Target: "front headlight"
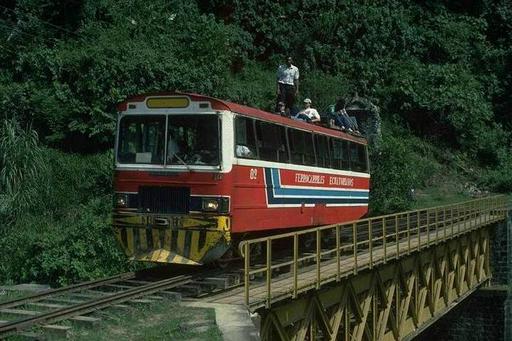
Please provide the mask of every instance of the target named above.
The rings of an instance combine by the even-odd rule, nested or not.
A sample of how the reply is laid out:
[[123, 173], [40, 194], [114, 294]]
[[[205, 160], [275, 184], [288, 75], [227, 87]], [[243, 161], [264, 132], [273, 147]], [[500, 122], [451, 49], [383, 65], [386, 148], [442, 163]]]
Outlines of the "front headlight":
[[115, 206], [120, 208], [124, 208], [128, 207], [128, 194], [124, 193], [116, 193], [115, 196]]
[[201, 206], [200, 207], [201, 211], [206, 212], [216, 212], [224, 214], [229, 213], [229, 198], [223, 197], [204, 197], [200, 199]]
[[217, 199], [203, 198], [202, 205], [202, 210], [205, 211], [214, 212], [218, 211], [219, 205], [219, 203]]

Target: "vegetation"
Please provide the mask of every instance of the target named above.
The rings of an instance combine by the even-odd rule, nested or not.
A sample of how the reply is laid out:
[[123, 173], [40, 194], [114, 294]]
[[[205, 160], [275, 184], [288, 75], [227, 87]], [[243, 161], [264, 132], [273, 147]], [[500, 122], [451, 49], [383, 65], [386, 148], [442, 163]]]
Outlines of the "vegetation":
[[124, 258], [118, 250], [113, 238], [110, 225], [112, 164], [112, 153], [108, 151], [94, 155], [66, 154], [60, 151], [38, 145], [35, 132], [20, 129], [14, 121], [6, 121], [0, 136], [0, 148], [3, 152], [0, 179], [3, 190], [0, 197], [0, 216], [2, 224], [0, 228], [0, 282], [27, 282], [36, 279], [43, 282], [62, 285], [74, 281], [100, 277], [115, 273], [127, 268]]
[[[96, 312], [103, 322], [98, 325], [78, 325], [68, 320], [60, 323], [62, 325], [68, 325], [72, 327], [66, 336], [50, 335], [39, 327], [34, 327], [32, 331], [46, 336], [52, 340], [114, 340], [118, 339], [129, 340], [160, 340], [165, 339], [190, 341], [194, 340], [219, 341], [223, 339], [220, 331], [215, 322], [215, 313], [213, 308], [200, 308], [181, 306], [178, 302], [165, 298], [152, 303], [129, 303], [123, 308], [112, 308]], [[7, 291], [2, 295], [0, 290], [0, 302], [20, 298], [28, 292]], [[8, 340], [24, 340], [27, 338], [20, 335], [13, 335]], [[168, 319], [170, 310], [172, 314], [172, 319]]]
[[[133, 340], [160, 340], [164, 339], [175, 340], [194, 340], [217, 341], [222, 340], [221, 332], [215, 323], [215, 313], [213, 309], [184, 307], [171, 300], [166, 299], [150, 304], [139, 304], [117, 313], [113, 312], [106, 312], [106, 317], [110, 317], [109, 322], [101, 324], [99, 328], [84, 327], [80, 328], [73, 328], [71, 334], [67, 339], [76, 340], [110, 340], [114, 339]], [[169, 320], [169, 311], [172, 311], [172, 319]]]
[[512, 188], [511, 124], [509, 120], [511, 101], [512, 5], [506, 0], [472, 1], [343, 1], [258, 1], [222, 0], [200, 1], [84, 0], [76, 2], [41, 0], [11, 0], [0, 6], [0, 207], [0, 281], [41, 281], [57, 284], [97, 277], [126, 269], [128, 265], [116, 247], [109, 226], [111, 198], [112, 149], [116, 114], [115, 104], [130, 94], [175, 89], [206, 94], [267, 109], [274, 105], [274, 70], [286, 55], [292, 55], [301, 71], [301, 96], [313, 97], [316, 107], [323, 108], [340, 96], [357, 93], [379, 106], [383, 122], [383, 142], [381, 148], [372, 152], [372, 182], [371, 207], [374, 214], [413, 208], [411, 189], [426, 193], [449, 175], [491, 191], [509, 192]]

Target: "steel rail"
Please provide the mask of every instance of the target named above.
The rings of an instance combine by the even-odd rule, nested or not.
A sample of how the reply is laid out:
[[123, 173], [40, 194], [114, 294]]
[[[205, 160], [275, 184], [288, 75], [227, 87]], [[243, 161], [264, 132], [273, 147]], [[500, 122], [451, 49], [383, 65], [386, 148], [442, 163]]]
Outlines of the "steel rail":
[[93, 288], [121, 281], [135, 278], [136, 274], [133, 272], [128, 272], [97, 280], [93, 280], [64, 287], [55, 289], [50, 289], [39, 293], [5, 302], [0, 304], [0, 309], [5, 309], [10, 308], [32, 302], [41, 300], [57, 295], [68, 293], [75, 291]]
[[127, 301], [138, 297], [155, 293], [164, 290], [184, 285], [192, 281], [195, 276], [189, 275], [181, 275], [176, 277], [159, 281], [117, 293], [112, 294], [79, 304], [43, 313], [42, 314], [6, 323], [0, 325], [0, 339], [36, 324], [45, 323], [52, 323], [67, 319], [73, 316], [87, 314], [97, 310], [105, 308], [109, 306]]

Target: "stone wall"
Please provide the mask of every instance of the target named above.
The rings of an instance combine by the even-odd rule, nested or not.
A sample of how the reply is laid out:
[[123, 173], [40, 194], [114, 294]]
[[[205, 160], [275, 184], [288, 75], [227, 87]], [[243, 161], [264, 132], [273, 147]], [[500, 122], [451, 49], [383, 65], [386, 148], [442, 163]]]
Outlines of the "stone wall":
[[512, 270], [511, 266], [512, 254], [510, 250], [512, 243], [509, 242], [512, 225], [511, 222], [512, 214], [509, 214], [508, 222], [497, 224], [493, 230], [492, 241], [490, 247], [491, 248], [490, 263], [492, 276], [491, 285], [506, 285], [511, 282]]
[[505, 303], [507, 295], [506, 290], [485, 288], [477, 291], [450, 311], [450, 312], [417, 337], [415, 340], [422, 341], [438, 340], [441, 341], [471, 341], [494, 340], [492, 341], [506, 340], [504, 331], [505, 319]]

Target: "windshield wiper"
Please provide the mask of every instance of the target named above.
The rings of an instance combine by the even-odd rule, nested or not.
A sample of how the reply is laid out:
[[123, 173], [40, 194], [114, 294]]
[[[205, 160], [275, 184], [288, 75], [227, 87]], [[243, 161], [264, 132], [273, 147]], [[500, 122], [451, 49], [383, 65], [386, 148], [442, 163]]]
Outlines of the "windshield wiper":
[[192, 170], [186, 162], [180, 157], [176, 154], [173, 156], [177, 158], [176, 159], [182, 163], [187, 169], [188, 171], [192, 171]]

